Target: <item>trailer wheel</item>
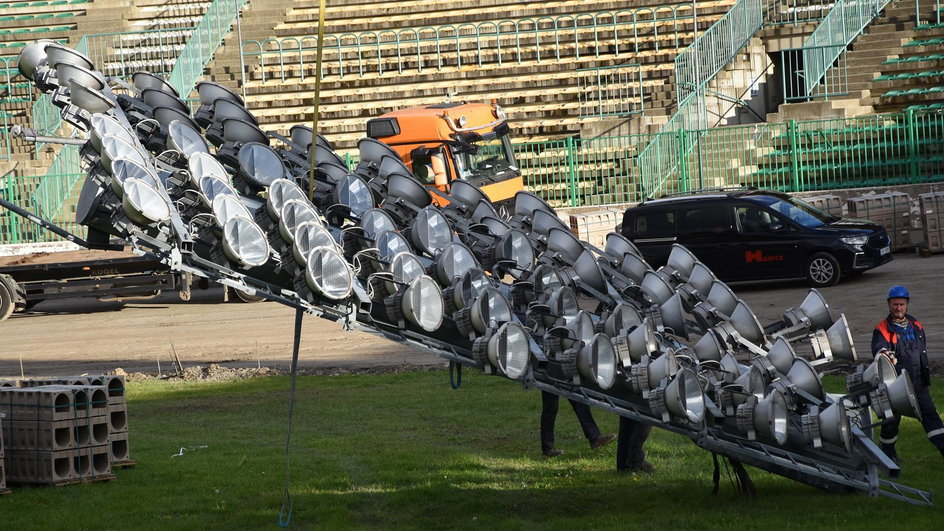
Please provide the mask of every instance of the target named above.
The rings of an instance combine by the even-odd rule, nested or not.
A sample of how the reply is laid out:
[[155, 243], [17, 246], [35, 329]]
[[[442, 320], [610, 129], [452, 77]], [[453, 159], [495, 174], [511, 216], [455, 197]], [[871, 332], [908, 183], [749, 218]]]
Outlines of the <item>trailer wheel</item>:
[[2, 321], [9, 317], [13, 313], [14, 305], [13, 295], [9, 290], [5, 283], [0, 282], [0, 321]]
[[257, 295], [253, 295], [239, 289], [233, 288], [233, 290], [238, 299], [246, 303], [255, 303], [263, 301], [267, 299], [263, 296]]

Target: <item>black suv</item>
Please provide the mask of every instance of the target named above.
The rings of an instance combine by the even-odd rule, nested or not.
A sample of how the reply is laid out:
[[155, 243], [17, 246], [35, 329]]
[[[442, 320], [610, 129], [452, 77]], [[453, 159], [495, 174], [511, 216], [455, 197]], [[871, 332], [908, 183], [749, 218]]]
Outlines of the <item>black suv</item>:
[[622, 234], [634, 242], [653, 267], [665, 264], [674, 243], [682, 244], [691, 251], [720, 278], [726, 281], [759, 280], [806, 277], [812, 285], [819, 287], [836, 284], [841, 277], [874, 268], [891, 260], [889, 237], [882, 226], [865, 220], [843, 219], [824, 212], [802, 201], [780, 192], [752, 189], [739, 189], [735, 191], [708, 191], [649, 200], [627, 210], [623, 217]]

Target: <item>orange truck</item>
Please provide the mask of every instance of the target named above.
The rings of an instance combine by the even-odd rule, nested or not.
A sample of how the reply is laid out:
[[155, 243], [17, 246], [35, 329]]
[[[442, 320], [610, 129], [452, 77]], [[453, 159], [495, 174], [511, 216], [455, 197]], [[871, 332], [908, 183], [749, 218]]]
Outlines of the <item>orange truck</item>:
[[[448, 102], [434, 105], [407, 108], [388, 113], [367, 122], [367, 136], [382, 141], [396, 151], [416, 176], [428, 186], [448, 192], [450, 182], [459, 178], [477, 185], [497, 205], [512, 201], [516, 192], [524, 188], [520, 169], [516, 163], [509, 135], [510, 131], [505, 113], [497, 103], [476, 103]], [[445, 201], [434, 193], [434, 201], [440, 203]]]

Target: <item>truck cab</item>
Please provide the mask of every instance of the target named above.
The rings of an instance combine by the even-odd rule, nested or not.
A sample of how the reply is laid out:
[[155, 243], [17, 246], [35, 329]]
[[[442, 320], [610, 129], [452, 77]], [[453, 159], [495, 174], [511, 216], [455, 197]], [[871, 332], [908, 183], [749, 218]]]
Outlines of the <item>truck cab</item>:
[[[523, 181], [520, 170], [516, 163], [509, 135], [510, 131], [504, 111], [498, 104], [450, 102], [441, 104], [397, 110], [368, 121], [367, 136], [382, 141], [398, 153], [408, 168], [427, 186], [446, 192], [452, 180], [461, 179], [476, 185], [497, 205], [513, 200], [515, 193], [523, 189]], [[434, 200], [438, 205], [447, 202], [434, 194]]]

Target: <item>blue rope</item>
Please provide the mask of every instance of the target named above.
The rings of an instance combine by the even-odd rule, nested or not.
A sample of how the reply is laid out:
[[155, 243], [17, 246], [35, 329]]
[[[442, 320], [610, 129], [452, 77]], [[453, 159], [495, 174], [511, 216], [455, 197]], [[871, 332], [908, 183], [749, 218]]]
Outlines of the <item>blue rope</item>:
[[[454, 361], [449, 361], [449, 369], [450, 383], [451, 387], [455, 390], [461, 388], [462, 372], [462, 365], [458, 364]], [[453, 370], [455, 369], [456, 374], [456, 378], [454, 380]]]
[[293, 422], [293, 414], [296, 396], [297, 365], [299, 352], [302, 320], [304, 313], [301, 309], [296, 309], [293, 351], [290, 378], [290, 387], [287, 430], [285, 448], [285, 480], [282, 495], [282, 504], [279, 515], [279, 527], [286, 528], [290, 524], [292, 516], [293, 506], [290, 490], [290, 445]]

